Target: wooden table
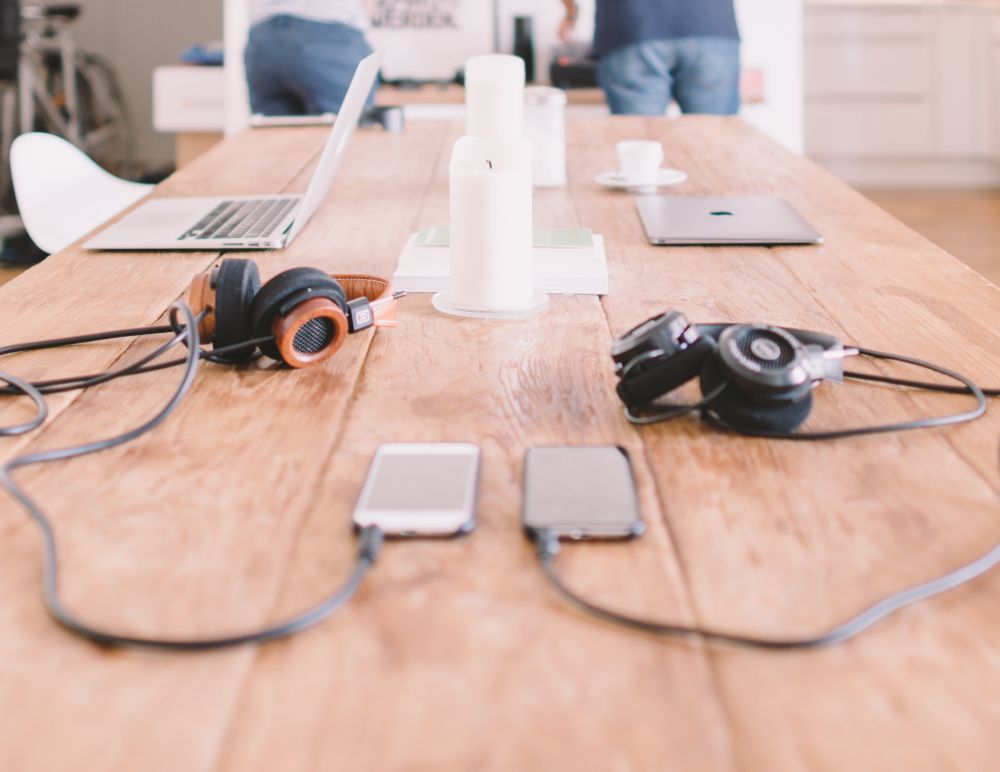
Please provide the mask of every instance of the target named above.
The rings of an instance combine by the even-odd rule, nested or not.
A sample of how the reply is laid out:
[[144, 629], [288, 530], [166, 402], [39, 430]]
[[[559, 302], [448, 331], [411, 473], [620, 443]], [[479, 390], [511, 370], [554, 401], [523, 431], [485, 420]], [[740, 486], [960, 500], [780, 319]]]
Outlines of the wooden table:
[[[637, 432], [621, 415], [608, 356], [612, 336], [670, 306], [698, 320], [761, 320], [832, 332], [867, 346], [925, 356], [991, 384], [1000, 383], [1000, 290], [808, 162], [783, 151], [736, 119], [605, 119], [570, 126], [571, 187], [537, 193], [537, 224], [589, 226], [607, 238], [613, 292], [607, 298], [557, 297], [544, 317], [494, 325], [438, 316], [425, 295], [403, 300], [400, 328], [355, 336], [326, 367], [294, 373], [266, 363], [238, 370], [206, 365], [178, 413], [150, 437], [101, 455], [17, 474], [56, 521], [68, 604], [94, 622], [144, 634], [199, 635], [252, 627], [306, 607], [343, 579], [354, 552], [349, 516], [376, 444], [388, 441], [472, 440], [485, 450], [479, 528], [466, 540], [389, 544], [357, 598], [325, 625], [285, 643], [204, 655], [174, 656], [100, 650], [55, 628], [39, 601], [39, 536], [18, 507], [0, 500], [0, 749], [5, 770], [887, 770], [995, 769], [1000, 713], [1000, 574], [894, 616], [852, 643], [813, 653], [772, 654], [671, 643], [605, 626], [564, 608], [545, 582], [519, 526], [523, 453], [536, 442], [621, 442], [635, 461], [648, 534], [630, 544], [567, 546], [559, 560], [572, 585], [626, 611], [766, 635], [803, 634], [819, 630], [888, 592], [966, 561], [1000, 536], [999, 415], [957, 428], [818, 444], [769, 442], [724, 435], [689, 419]], [[359, 133], [328, 202], [290, 249], [256, 256], [265, 277], [294, 265], [389, 274], [409, 232], [446, 221], [448, 149], [461, 127], [427, 124], [397, 135]], [[89, 254], [71, 247], [0, 288], [3, 342], [154, 322], [215, 254]], [[631, 199], [594, 186], [593, 174], [613, 167], [616, 139], [662, 138], [669, 163], [692, 175], [677, 194], [784, 194], [828, 237], [822, 248], [657, 248], [646, 247]], [[159, 187], [157, 194], [232, 194], [304, 190], [325, 134], [323, 129], [252, 131], [221, 145]], [[2, 457], [115, 433], [152, 415], [177, 384], [174, 372], [154, 374], [51, 400], [53, 417], [41, 433], [0, 442]], [[954, 410], [968, 403], [960, 397], [912, 395], [873, 385], [822, 386], [810, 426], [825, 427]], [[3, 366], [32, 377], [94, 371], [137, 356], [150, 342], [119, 341], [62, 353], [12, 357]], [[6, 400], [0, 422], [25, 416], [27, 407]]]
[[[403, 106], [443, 104], [450, 105], [465, 105], [465, 91], [462, 86], [455, 84], [422, 84], [414, 87], [404, 87], [393, 85], [381, 85], [376, 94], [376, 104], [387, 106]], [[599, 88], [566, 89], [567, 103], [573, 105], [598, 106], [606, 105], [605, 93]]]

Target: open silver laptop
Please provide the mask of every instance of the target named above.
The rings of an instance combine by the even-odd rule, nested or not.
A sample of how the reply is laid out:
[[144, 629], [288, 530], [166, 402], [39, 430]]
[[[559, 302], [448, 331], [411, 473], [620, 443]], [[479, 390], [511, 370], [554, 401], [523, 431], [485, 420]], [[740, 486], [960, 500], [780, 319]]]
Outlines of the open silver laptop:
[[117, 223], [105, 229], [83, 245], [86, 249], [105, 250], [162, 250], [273, 249], [287, 246], [305, 226], [327, 195], [340, 165], [347, 143], [358, 123], [379, 70], [379, 54], [375, 53], [363, 60], [358, 67], [308, 188], [304, 196], [270, 195], [218, 197], [164, 197], [148, 201]]
[[653, 245], [785, 245], [822, 243], [823, 238], [794, 208], [781, 198], [769, 197], [734, 198], [706, 198], [671, 196], [643, 196], [636, 199], [640, 215], [650, 241]]

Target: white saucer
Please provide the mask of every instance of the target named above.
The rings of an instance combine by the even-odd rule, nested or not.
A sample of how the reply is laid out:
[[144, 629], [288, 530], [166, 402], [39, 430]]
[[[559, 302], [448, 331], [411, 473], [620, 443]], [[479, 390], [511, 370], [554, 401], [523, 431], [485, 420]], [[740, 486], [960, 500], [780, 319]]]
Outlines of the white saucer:
[[595, 182], [605, 187], [619, 189], [624, 189], [630, 192], [641, 193], [652, 193], [658, 188], [680, 184], [688, 179], [688, 175], [684, 172], [675, 169], [661, 168], [655, 185], [639, 185], [624, 178], [620, 171], [613, 171], [600, 174], [593, 178]]
[[530, 304], [524, 308], [501, 311], [478, 311], [462, 309], [452, 304], [444, 291], [432, 296], [432, 303], [435, 309], [444, 314], [461, 317], [498, 320], [507, 319], [521, 319], [533, 316], [547, 309], [549, 304], [549, 296], [543, 293], [535, 293]]

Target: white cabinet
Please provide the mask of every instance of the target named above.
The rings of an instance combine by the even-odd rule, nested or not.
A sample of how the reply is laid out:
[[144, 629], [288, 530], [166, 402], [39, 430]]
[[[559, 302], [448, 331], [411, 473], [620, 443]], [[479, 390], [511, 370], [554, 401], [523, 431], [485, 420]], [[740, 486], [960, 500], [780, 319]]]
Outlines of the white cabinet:
[[942, 2], [923, 4], [861, 3], [839, 4], [824, 2], [807, 6], [805, 21], [805, 99], [806, 153], [851, 183], [873, 185], [920, 184], [961, 185], [1000, 184], [1000, 164], [997, 157], [1000, 126], [1000, 3], [979, 5]]
[[992, 48], [993, 56], [993, 79], [991, 92], [993, 96], [993, 150], [996, 157], [1000, 160], [1000, 14], [996, 14], [993, 23], [993, 44]]

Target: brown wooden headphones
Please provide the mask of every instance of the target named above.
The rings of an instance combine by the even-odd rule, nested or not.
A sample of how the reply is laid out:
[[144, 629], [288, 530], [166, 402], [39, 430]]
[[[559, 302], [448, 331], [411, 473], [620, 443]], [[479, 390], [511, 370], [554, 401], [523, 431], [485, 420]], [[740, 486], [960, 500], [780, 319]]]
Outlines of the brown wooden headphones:
[[[347, 335], [374, 326], [395, 326], [396, 298], [387, 279], [368, 275], [328, 275], [317, 269], [302, 267], [283, 271], [262, 286], [258, 269], [254, 261], [230, 258], [193, 278], [189, 294], [189, 304], [196, 315], [201, 315], [199, 334], [217, 350], [254, 340], [263, 354], [296, 369], [326, 362], [343, 344]], [[256, 354], [254, 348], [223, 356], [230, 362], [248, 361]]]

